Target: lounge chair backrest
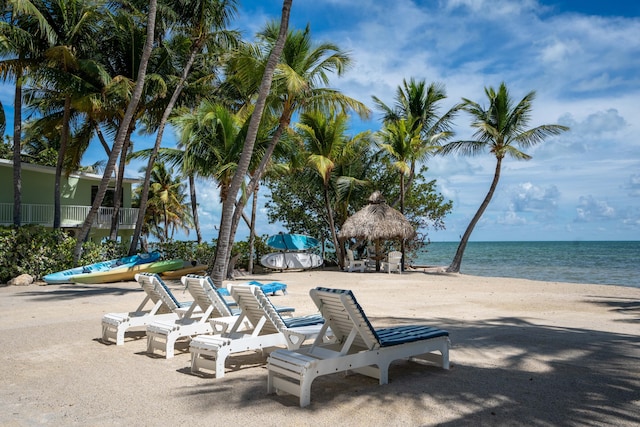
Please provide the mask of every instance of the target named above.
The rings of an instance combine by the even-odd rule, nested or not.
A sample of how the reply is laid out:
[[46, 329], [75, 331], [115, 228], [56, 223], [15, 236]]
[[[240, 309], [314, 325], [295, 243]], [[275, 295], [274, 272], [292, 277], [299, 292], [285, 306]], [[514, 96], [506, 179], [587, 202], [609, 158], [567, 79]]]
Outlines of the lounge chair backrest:
[[310, 291], [310, 296], [320, 311], [323, 317], [328, 324], [337, 342], [343, 343], [348, 339], [355, 327], [357, 332], [352, 345], [371, 350], [380, 347], [380, 342], [375, 331], [352, 292], [348, 290], [332, 289], [319, 287]]
[[351, 249], [346, 249], [347, 257], [348, 261], [352, 262], [353, 261], [355, 260], [353, 252]]
[[208, 276], [189, 275], [181, 277], [181, 281], [185, 286], [193, 298], [195, 303], [200, 307], [203, 312], [206, 312], [209, 307], [213, 306], [213, 311], [212, 315], [215, 317], [226, 317], [234, 314], [224, 298], [219, 293]]
[[152, 293], [156, 298], [160, 300], [172, 311], [180, 308], [180, 304], [170, 290], [158, 275], [154, 273], [140, 273], [135, 275], [136, 280], [150, 296]]
[[261, 330], [261, 334], [271, 334], [283, 331], [287, 326], [283, 319], [271, 302], [259, 286], [252, 285], [233, 285], [231, 288], [231, 294], [233, 298], [238, 304], [242, 313], [252, 325], [258, 325], [263, 317], [266, 317]]

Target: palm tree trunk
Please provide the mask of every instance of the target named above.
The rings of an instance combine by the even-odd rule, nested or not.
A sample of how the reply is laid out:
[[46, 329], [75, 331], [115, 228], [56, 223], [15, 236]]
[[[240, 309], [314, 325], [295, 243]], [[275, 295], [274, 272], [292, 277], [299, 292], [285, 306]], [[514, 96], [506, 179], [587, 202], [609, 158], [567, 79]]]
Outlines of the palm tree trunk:
[[329, 224], [329, 227], [334, 245], [336, 249], [336, 256], [338, 264], [341, 270], [343, 269], [344, 265], [343, 253], [342, 248], [339, 244], [336, 232], [332, 209], [330, 203], [329, 190], [327, 184], [324, 187], [324, 194], [325, 204], [327, 211], [327, 216]]
[[259, 89], [256, 105], [250, 120], [242, 154], [237, 165], [237, 169], [231, 184], [229, 193], [223, 203], [220, 231], [218, 237], [216, 255], [212, 268], [211, 275], [213, 281], [217, 286], [221, 285], [226, 273], [231, 245], [230, 238], [236, 198], [249, 167], [250, 160], [252, 156], [258, 129], [266, 103], [266, 99], [271, 89], [273, 75], [283, 50], [288, 30], [289, 18], [292, 0], [284, 0], [283, 3], [279, 35], [274, 48], [269, 56]]
[[109, 239], [113, 241], [117, 241], [117, 236], [119, 225], [119, 212], [121, 207], [121, 203], [123, 188], [123, 181], [124, 177], [127, 153], [131, 142], [130, 138], [133, 131], [133, 126], [130, 126], [130, 130], [122, 150], [119, 163], [118, 171], [116, 177], [116, 184], [114, 194], [114, 201], [113, 212], [111, 220], [110, 233]]
[[142, 95], [148, 63], [152, 51], [154, 39], [154, 33], [157, 8], [157, 0], [150, 0], [149, 3], [146, 38], [140, 61], [138, 74], [135, 88], [117, 133], [115, 141], [94, 201], [88, 215], [81, 228], [76, 246], [74, 250], [74, 263], [77, 263], [80, 257], [82, 249], [82, 244], [87, 236], [106, 193], [109, 182], [115, 168], [115, 164], [124, 144], [129, 126], [133, 119]]
[[59, 230], [61, 223], [61, 192], [60, 188], [62, 171], [66, 154], [69, 136], [69, 122], [71, 107], [71, 97], [67, 95], [65, 98], [64, 108], [62, 122], [62, 129], [60, 141], [60, 146], [56, 166], [54, 188], [54, 207], [53, 230]]
[[253, 192], [253, 196], [252, 207], [250, 228], [249, 241], [249, 248], [248, 271], [249, 274], [253, 274], [253, 257], [255, 242], [255, 234], [256, 214], [258, 199], [258, 185]]
[[197, 205], [197, 201], [195, 180], [194, 175], [190, 173], [189, 178], [190, 199], [191, 203], [192, 214], [194, 222], [194, 226], [196, 230], [197, 243], [200, 244], [202, 243], [202, 235], [200, 226], [199, 221]]
[[460, 270], [461, 264], [465, 249], [471, 234], [475, 226], [483, 214], [492, 198], [498, 183], [500, 177], [501, 169], [502, 157], [498, 157], [493, 180], [489, 191], [467, 228], [460, 242], [453, 260], [451, 264], [446, 271], [458, 273]]
[[14, 195], [13, 218], [13, 223], [15, 227], [21, 227], [21, 138], [21, 128], [22, 118], [21, 114], [22, 102], [22, 70], [18, 70], [16, 78], [16, 85], [14, 97], [14, 112], [13, 135], [13, 179]]

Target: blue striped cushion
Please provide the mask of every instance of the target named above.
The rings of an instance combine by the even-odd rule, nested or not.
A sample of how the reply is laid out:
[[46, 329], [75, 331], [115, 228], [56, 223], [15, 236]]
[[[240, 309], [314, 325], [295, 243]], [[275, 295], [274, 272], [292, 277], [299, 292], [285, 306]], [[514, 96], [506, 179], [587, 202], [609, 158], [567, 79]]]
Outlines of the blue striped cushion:
[[319, 314], [314, 314], [312, 315], [302, 316], [290, 318], [282, 318], [282, 319], [288, 329], [289, 328], [308, 326], [324, 323], [324, 318]]
[[419, 325], [409, 325], [386, 328], [382, 328], [375, 331], [381, 346], [384, 347], [423, 340], [450, 335], [447, 331], [427, 326]]

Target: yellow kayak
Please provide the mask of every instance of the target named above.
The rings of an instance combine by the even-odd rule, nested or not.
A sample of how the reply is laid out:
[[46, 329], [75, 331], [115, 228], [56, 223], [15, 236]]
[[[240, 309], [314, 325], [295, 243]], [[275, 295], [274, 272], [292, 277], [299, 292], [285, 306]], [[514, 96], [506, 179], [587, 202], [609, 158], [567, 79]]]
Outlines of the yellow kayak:
[[179, 279], [183, 276], [188, 274], [203, 273], [208, 269], [208, 265], [204, 264], [197, 264], [196, 261], [185, 261], [180, 269], [174, 270], [165, 271], [161, 273], [161, 276], [166, 279]]
[[83, 274], [73, 276], [72, 279], [74, 283], [93, 284], [109, 283], [113, 282], [134, 280], [136, 274], [144, 272], [153, 273], [161, 273], [165, 271], [178, 269], [182, 267], [184, 263], [182, 259], [174, 259], [172, 260], [166, 260], [115, 269], [107, 271]]

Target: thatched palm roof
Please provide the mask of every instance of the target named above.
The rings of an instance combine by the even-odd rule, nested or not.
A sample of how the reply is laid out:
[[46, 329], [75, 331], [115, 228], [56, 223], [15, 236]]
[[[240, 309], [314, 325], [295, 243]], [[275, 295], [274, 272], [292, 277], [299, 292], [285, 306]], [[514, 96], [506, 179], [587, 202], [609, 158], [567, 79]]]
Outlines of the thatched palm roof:
[[340, 238], [355, 238], [359, 240], [369, 240], [374, 241], [378, 240], [407, 239], [413, 238], [416, 234], [415, 230], [409, 221], [398, 211], [392, 208], [386, 204], [379, 191], [375, 191], [369, 198], [369, 204], [357, 212], [346, 220], [341, 229], [339, 235]]

